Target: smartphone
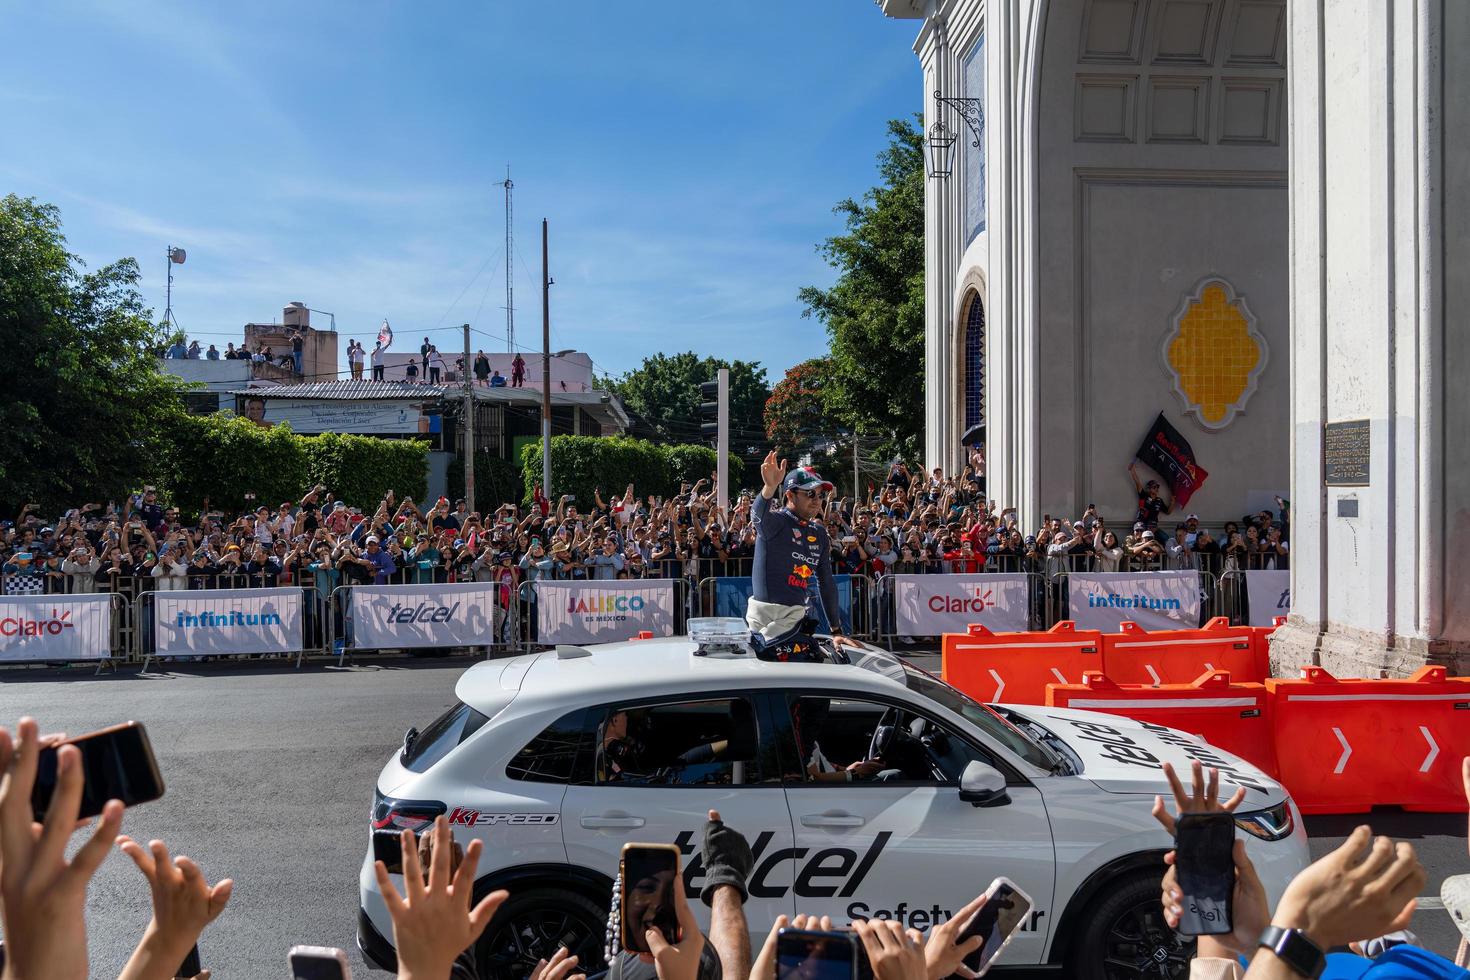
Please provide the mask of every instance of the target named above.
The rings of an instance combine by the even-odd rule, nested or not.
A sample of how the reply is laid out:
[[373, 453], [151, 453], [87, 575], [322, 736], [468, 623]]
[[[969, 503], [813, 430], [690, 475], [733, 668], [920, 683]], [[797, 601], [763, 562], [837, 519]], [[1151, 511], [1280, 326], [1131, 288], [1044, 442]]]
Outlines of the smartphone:
[[202, 972], [202, 968], [197, 943], [191, 949], [181, 964], [174, 973], [174, 977], [193, 978]]
[[672, 844], [642, 844], [628, 843], [621, 850], [621, 882], [620, 913], [624, 949], [636, 953], [651, 953], [643, 933], [650, 927], [658, 929], [670, 944], [678, 942], [678, 925], [673, 890], [678, 879], [679, 849]]
[[858, 980], [861, 965], [867, 965], [866, 952], [855, 932], [847, 931], [820, 931], [783, 928], [777, 934], [777, 980]]
[[298, 945], [291, 948], [288, 953], [288, 961], [291, 971], [292, 980], [351, 980], [351, 970], [345, 953], [341, 948]]
[[1226, 934], [1232, 931], [1232, 901], [1235, 879], [1233, 848], [1235, 833], [1234, 817], [1230, 812], [1181, 813], [1176, 825], [1176, 872], [1181, 895], [1181, 920], [1177, 932], [1192, 936]]
[[164, 794], [164, 784], [144, 726], [137, 721], [130, 721], [43, 748], [39, 755], [37, 774], [32, 793], [32, 810], [36, 821], [43, 821], [56, 787], [58, 750], [61, 744], [75, 744], [81, 753], [85, 783], [78, 817], [84, 819], [99, 815], [108, 799], [120, 799], [126, 807], [158, 799]]
[[1008, 878], [998, 877], [992, 881], [986, 893], [986, 902], [972, 918], [956, 940], [957, 944], [977, 935], [984, 937], [981, 948], [965, 958], [964, 964], [978, 974], [984, 974], [1000, 951], [1004, 949], [1020, 926], [1028, 920], [1033, 904], [1030, 898]]

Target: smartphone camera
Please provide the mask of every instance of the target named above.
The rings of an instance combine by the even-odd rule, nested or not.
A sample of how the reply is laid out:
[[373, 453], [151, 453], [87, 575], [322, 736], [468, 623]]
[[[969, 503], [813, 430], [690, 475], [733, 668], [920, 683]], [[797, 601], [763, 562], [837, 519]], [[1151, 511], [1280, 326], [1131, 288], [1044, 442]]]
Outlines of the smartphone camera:
[[678, 925], [673, 892], [678, 876], [678, 849], [672, 845], [630, 844], [624, 846], [621, 857], [621, 886], [620, 911], [624, 949], [634, 953], [651, 953], [645, 938], [646, 929], [657, 928], [668, 943], [678, 943]]
[[986, 893], [986, 901], [964, 928], [955, 943], [961, 943], [977, 935], [982, 937], [983, 942], [980, 948], [965, 958], [964, 964], [979, 975], [986, 973], [997, 956], [1023, 924], [1028, 920], [1033, 904], [1030, 898], [1007, 878], [999, 877], [992, 882]]
[[351, 980], [351, 971], [345, 952], [339, 948], [310, 946], [295, 946], [289, 950], [288, 961], [291, 971], [292, 980]]
[[78, 817], [84, 819], [99, 815], [108, 800], [117, 799], [128, 807], [160, 798], [164, 792], [164, 784], [144, 726], [135, 720], [43, 748], [39, 754], [36, 778], [32, 793], [32, 812], [37, 821], [43, 821], [58, 782], [58, 747], [67, 744], [75, 745], [80, 751], [84, 785]]
[[1181, 916], [1178, 933], [1191, 936], [1227, 934], [1232, 931], [1232, 899], [1235, 882], [1233, 850], [1235, 831], [1234, 817], [1230, 812], [1182, 813], [1176, 823], [1176, 868], [1181, 900]]
[[777, 980], [859, 980], [872, 976], [865, 950], [856, 934], [850, 931], [824, 931], [783, 928], [777, 934]]

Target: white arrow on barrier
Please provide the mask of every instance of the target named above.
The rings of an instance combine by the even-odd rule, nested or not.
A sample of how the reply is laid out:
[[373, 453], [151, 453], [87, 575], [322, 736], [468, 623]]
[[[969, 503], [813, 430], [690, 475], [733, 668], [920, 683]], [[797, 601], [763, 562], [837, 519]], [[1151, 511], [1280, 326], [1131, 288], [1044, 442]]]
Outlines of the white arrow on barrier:
[[1155, 669], [1151, 664], [1144, 664], [1145, 668], [1151, 677], [1154, 685], [1161, 685], [1162, 681], [1159, 675]]
[[1065, 677], [1058, 668], [1054, 667], [1050, 670], [1059, 683], [1066, 684], [1068, 683]]
[[1430, 731], [1425, 725], [1418, 728], [1430, 746], [1430, 750], [1418, 770], [1421, 773], [1427, 773], [1439, 753], [1439, 748]]
[[1343, 734], [1340, 728], [1334, 727], [1331, 729], [1339, 741], [1343, 749], [1342, 755], [1337, 762], [1334, 771], [1334, 775], [1339, 775], [1343, 773], [1349, 758], [1352, 753], [1352, 749], [1349, 743]]
[[1215, 669], [1212, 663], [1206, 662], [1204, 665], [1207, 671], [1212, 671]]
[[997, 685], [992, 701], [994, 703], [1000, 703], [1001, 697], [1005, 684], [1003, 680], [995, 669], [991, 668], [988, 672], [992, 678], [996, 681]]

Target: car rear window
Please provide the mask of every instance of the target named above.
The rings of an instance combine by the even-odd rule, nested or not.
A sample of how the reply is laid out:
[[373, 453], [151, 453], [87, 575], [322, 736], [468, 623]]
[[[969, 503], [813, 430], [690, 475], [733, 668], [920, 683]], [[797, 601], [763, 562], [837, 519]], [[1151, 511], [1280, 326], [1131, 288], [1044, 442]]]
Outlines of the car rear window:
[[463, 703], [457, 703], [422, 731], [404, 750], [400, 761], [405, 768], [417, 773], [426, 772], [485, 723], [489, 717]]

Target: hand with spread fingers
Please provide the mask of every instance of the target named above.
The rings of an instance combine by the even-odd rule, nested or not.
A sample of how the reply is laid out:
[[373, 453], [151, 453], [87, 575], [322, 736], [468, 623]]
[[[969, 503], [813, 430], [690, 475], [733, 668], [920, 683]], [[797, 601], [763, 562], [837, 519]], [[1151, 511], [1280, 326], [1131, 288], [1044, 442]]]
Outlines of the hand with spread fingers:
[[865, 949], [876, 980], [926, 980], [926, 968], [923, 937], [914, 929], [905, 930], [900, 921], [872, 919], [855, 921], [853, 925]]
[[1217, 768], [1211, 767], [1206, 781], [1201, 763], [1196, 760], [1191, 763], [1193, 790], [1192, 794], [1186, 794], [1183, 786], [1172, 765], [1166, 761], [1162, 765], [1163, 771], [1170, 784], [1177, 807], [1177, 814], [1170, 814], [1162, 796], [1157, 796], [1151, 813], [1172, 837], [1176, 834], [1175, 818], [1179, 813], [1233, 812], [1244, 801], [1246, 790], [1241, 786], [1223, 805], [1219, 801], [1219, 774]]
[[1289, 884], [1270, 922], [1280, 927], [1299, 929], [1323, 950], [1384, 935], [1407, 927], [1427, 875], [1410, 844], [1381, 837], [1374, 839], [1368, 826], [1357, 827], [1342, 846], [1307, 867]]
[[401, 836], [404, 894], [395, 887], [382, 860], [375, 862], [375, 876], [392, 921], [399, 968], [398, 980], [440, 980], [448, 976], [456, 958], [476, 941], [508, 894], [505, 890], [495, 890], [471, 908], [475, 872], [483, 845], [480, 840], [470, 841], [459, 869], [451, 876], [452, 837], [446, 816], [441, 815], [435, 820], [431, 867], [426, 881], [419, 859], [417, 845], [412, 831], [404, 830]]
[[578, 957], [571, 954], [567, 947], [563, 946], [558, 948], [550, 960], [540, 959], [527, 980], [585, 980], [585, 974], [572, 972], [578, 964]]
[[652, 954], [638, 954], [645, 962], [651, 959], [654, 964], [659, 980], [697, 980], [705, 939], [689, 906], [682, 887], [674, 887], [672, 891], [676, 915], [680, 929], [679, 942], [670, 944], [658, 928], [650, 928], [645, 931], [645, 940]]
[[173, 980], [176, 969], [196, 943], [204, 928], [223, 911], [232, 893], [233, 881], [227, 878], [210, 887], [197, 864], [187, 857], [172, 858], [164, 842], [153, 839], [146, 848], [127, 836], [119, 836], [117, 846], [130, 857], [149, 882], [152, 898], [153, 915], [142, 940], [118, 980]]
[[[1232, 853], [1236, 877], [1232, 901], [1232, 933], [1199, 937], [1199, 956], [1252, 956], [1262, 931], [1270, 924], [1270, 904], [1264, 887], [1247, 853], [1244, 840], [1235, 839]], [[1161, 884], [1162, 895], [1161, 900], [1166, 921], [1171, 928], [1177, 929], [1182, 916], [1182, 893], [1177, 882], [1176, 852], [1170, 851], [1164, 857], [1165, 864], [1169, 866]]]
[[81, 753], [74, 745], [64, 745], [58, 750], [56, 787], [43, 824], [33, 821], [31, 802], [42, 741], [35, 720], [22, 718], [13, 745], [6, 734], [0, 754], [10, 756], [0, 786], [0, 909], [6, 942], [6, 980], [85, 980], [88, 975], [87, 940], [84, 913], [88, 883], [106, 857], [122, 823], [123, 804], [115, 799], [107, 802], [90, 838], [68, 860], [65, 851], [71, 835], [77, 828], [84, 783]]
[[957, 975], [968, 980], [974, 980], [978, 975], [962, 962], [965, 958], [980, 949], [985, 938], [977, 935], [959, 942], [955, 940], [985, 904], [988, 897], [982, 893], [944, 922], [931, 930], [924, 948], [928, 980], [941, 980], [952, 975]]

